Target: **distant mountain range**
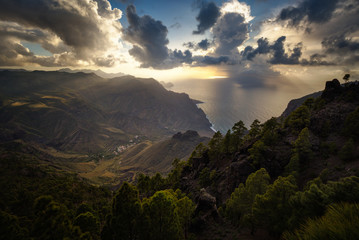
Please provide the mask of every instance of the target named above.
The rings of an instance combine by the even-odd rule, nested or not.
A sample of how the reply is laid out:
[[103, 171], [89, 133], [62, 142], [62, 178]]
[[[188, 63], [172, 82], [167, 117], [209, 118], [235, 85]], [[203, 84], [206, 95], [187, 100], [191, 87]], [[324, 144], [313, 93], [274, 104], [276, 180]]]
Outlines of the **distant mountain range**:
[[[125, 76], [126, 74], [120, 72], [116, 73], [108, 73], [103, 71], [99, 69], [95, 70], [89, 69], [79, 69], [61, 68], [63, 69], [59, 69], [58, 72], [77, 73], [81, 72], [86, 73], [94, 73], [98, 76], [104, 78], [112, 78]], [[0, 71], [4, 71], [19, 72], [32, 72], [24, 69], [0, 69]]]
[[153, 79], [142, 79], [131, 76], [125, 76], [109, 79], [102, 78], [93, 73], [70, 73], [56, 71], [52, 72], [36, 71], [31, 72], [15, 71], [0, 71], [0, 142], [19, 140], [41, 144], [62, 151], [82, 153], [111, 152], [119, 146], [126, 144], [136, 136], [143, 140], [160, 140], [167, 136], [171, 136], [178, 131], [195, 130], [205, 135], [211, 135], [210, 124], [205, 115], [187, 95], [168, 91], [159, 83]]
[[75, 70], [67, 68], [63, 68], [63, 69], [58, 70], [59, 72], [76, 73], [80, 72], [87, 73], [94, 73], [100, 77], [105, 78], [112, 78], [125, 76], [126, 74], [120, 72], [118, 73], [108, 73], [103, 71], [99, 69], [98, 70], [84, 69], [75, 69]]

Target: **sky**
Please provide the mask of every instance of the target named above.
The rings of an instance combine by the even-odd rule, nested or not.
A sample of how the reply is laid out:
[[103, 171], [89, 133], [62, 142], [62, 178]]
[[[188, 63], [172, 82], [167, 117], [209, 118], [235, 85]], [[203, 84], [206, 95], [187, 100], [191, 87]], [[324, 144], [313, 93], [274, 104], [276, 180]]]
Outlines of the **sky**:
[[329, 80], [335, 77], [339, 78], [350, 72], [352, 80], [359, 75], [359, 0], [216, 0], [212, 1], [198, 0], [0, 0], [0, 68], [15, 68], [53, 70], [62, 68], [83, 69], [101, 69], [107, 72], [121, 72], [140, 77], [152, 77], [162, 81], [174, 81], [182, 79], [233, 79], [243, 88], [274, 88], [280, 85], [294, 86], [314, 78]]

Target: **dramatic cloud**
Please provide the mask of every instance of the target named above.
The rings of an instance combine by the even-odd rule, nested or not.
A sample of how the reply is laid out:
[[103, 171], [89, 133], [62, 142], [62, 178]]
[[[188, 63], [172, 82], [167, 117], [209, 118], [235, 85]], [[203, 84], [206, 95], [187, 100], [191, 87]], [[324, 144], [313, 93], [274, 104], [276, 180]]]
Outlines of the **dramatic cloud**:
[[[359, 9], [358, 0], [330, 0], [326, 1], [320, 0], [304, 0], [296, 7], [290, 7], [283, 9], [278, 17], [279, 20], [287, 21], [287, 27], [293, 27], [306, 30], [303, 34], [303, 43], [307, 42], [306, 48], [310, 48], [316, 42], [317, 50], [312, 49], [309, 56], [307, 55], [306, 59], [302, 59], [301, 64], [314, 66], [325, 65], [334, 65], [357, 64], [359, 57], [359, 42], [357, 37], [359, 29]], [[297, 34], [297, 39], [301, 36]]]
[[199, 50], [199, 49], [203, 50], [207, 50], [213, 43], [211, 42], [207, 39], [205, 39], [201, 40], [201, 41], [197, 43], [193, 42], [188, 42], [183, 44], [183, 46], [184, 46], [190, 49]]
[[324, 49], [325, 49], [327, 53], [334, 53], [345, 54], [349, 53], [358, 52], [359, 50], [359, 42], [354, 41], [350, 38], [346, 38], [343, 34], [338, 36], [333, 36], [326, 38], [322, 41], [322, 45]]
[[330, 20], [333, 14], [336, 9], [337, 4], [340, 0], [304, 0], [296, 7], [290, 7], [282, 9], [278, 17], [279, 20], [287, 20], [290, 25], [294, 26], [298, 26], [302, 21], [306, 21], [310, 23], [321, 23], [326, 22]]
[[302, 53], [301, 51], [302, 47], [300, 43], [293, 49], [291, 54], [289, 56], [285, 51], [284, 46], [284, 42], [286, 38], [287, 37], [283, 36], [277, 39], [277, 40], [271, 47], [273, 50], [273, 56], [270, 60], [269, 62], [273, 64], [298, 64], [299, 62], [299, 58], [301, 57]]
[[269, 44], [268, 39], [262, 38], [260, 38], [257, 42], [258, 47], [255, 49], [251, 46], [247, 46], [242, 53], [243, 56], [248, 60], [253, 60], [254, 57], [259, 54], [266, 54], [270, 52], [271, 48], [271, 47]]
[[203, 50], [207, 50], [211, 44], [208, 40], [209, 39], [205, 39], [201, 41], [197, 44], [199, 48]]
[[[106, 0], [89, 1], [85, 0], [72, 1], [68, 0], [30, 0], [26, 1], [16, 0], [8, 1], [4, 0], [0, 0], [0, 36], [2, 44], [11, 47], [22, 45], [22, 41], [41, 44], [42, 48], [55, 55], [46, 58], [37, 56], [31, 59], [15, 49], [7, 49], [17, 53], [16, 56], [14, 54], [3, 59], [2, 65], [24, 64], [27, 61], [32, 61], [36, 64], [58, 66], [76, 64], [80, 60], [85, 61], [89, 64], [93, 64], [97, 58], [105, 56], [109, 48], [117, 47], [117, 41], [120, 35], [121, 24], [117, 20], [121, 18], [121, 11], [117, 9], [112, 9], [110, 3]], [[72, 62], [62, 62], [66, 60]]]
[[350, 37], [345, 37], [345, 35], [334, 35], [323, 39], [325, 40], [322, 41], [322, 46], [325, 53], [328, 55], [332, 56], [334, 62], [338, 65], [344, 64], [349, 65], [354, 65], [358, 63], [359, 59], [359, 41], [355, 41]]
[[220, 55], [232, 55], [234, 50], [236, 51], [238, 46], [242, 44], [248, 37], [249, 31], [249, 24], [245, 22], [245, 18], [241, 14], [235, 13], [228, 13], [221, 17], [213, 28], [214, 39], [217, 45], [216, 53]]
[[230, 62], [230, 59], [226, 56], [215, 57], [209, 56], [203, 56], [205, 57], [199, 56], [197, 56], [193, 58], [197, 63], [198, 64], [194, 66], [199, 66], [214, 65], [218, 65], [223, 63], [227, 63], [226, 64]]
[[184, 63], [191, 64], [193, 61], [192, 57], [192, 53], [188, 50], [187, 50], [183, 52], [180, 50], [176, 50], [173, 52], [173, 56], [177, 59], [182, 63]]
[[140, 17], [136, 14], [136, 9], [133, 5], [129, 5], [126, 10], [126, 13], [129, 24], [128, 28], [124, 30], [123, 34], [125, 40], [133, 44], [133, 48], [129, 52], [137, 61], [141, 62], [141, 67], [145, 68], [150, 67], [157, 69], [162, 69], [167, 68], [163, 63], [169, 56], [169, 50], [167, 47], [168, 42], [167, 35], [168, 31], [166, 26], [163, 25], [161, 21], [156, 21], [151, 17], [147, 15]]
[[219, 9], [214, 2], [208, 2], [210, 3], [205, 2], [201, 2], [200, 6], [201, 5], [199, 14], [196, 18], [199, 23], [197, 26], [197, 30], [193, 31], [193, 34], [202, 34], [207, 30], [211, 28], [216, 22], [218, 17], [220, 16], [220, 12]]
[[226, 55], [228, 56], [237, 54], [238, 52], [237, 48], [247, 40], [249, 36], [249, 23], [253, 18], [250, 14], [250, 8], [247, 4], [238, 2], [237, 0], [232, 0], [224, 3], [223, 4], [220, 9], [221, 15], [217, 21], [214, 25], [211, 30], [216, 48], [215, 53], [220, 56], [222, 55]]
[[247, 23], [254, 19], [251, 15], [251, 11], [250, 6], [243, 2], [239, 2], [238, 0], [231, 0], [224, 2], [220, 9], [221, 15], [223, 16], [228, 13], [237, 13], [241, 15], [245, 18], [245, 22]]
[[292, 51], [291, 49], [291, 54], [286, 53], [284, 46], [284, 41], [285, 43], [286, 37], [281, 35], [271, 46], [267, 39], [260, 38], [257, 42], [258, 46], [255, 50], [252, 46], [247, 46], [241, 54], [244, 58], [244, 59], [252, 61], [256, 55], [265, 54], [269, 54], [271, 55], [268, 62], [272, 64], [285, 64], [289, 65], [294, 64], [298, 64], [300, 63], [299, 59], [302, 54], [302, 44], [298, 43]]
[[189, 49], [200, 50], [202, 55], [204, 50], [207, 55], [195, 56], [192, 57], [193, 62], [192, 66], [219, 65], [231, 65], [235, 64], [235, 60], [238, 56], [238, 47], [246, 41], [249, 37], [249, 23], [253, 18], [250, 13], [250, 8], [247, 4], [239, 2], [238, 0], [229, 0], [231, 1], [224, 2], [219, 9], [213, 2], [209, 3], [201, 1], [201, 10], [197, 19], [200, 23], [198, 26], [198, 31], [195, 33], [204, 33], [205, 30], [209, 29], [213, 38], [211, 40], [207, 39], [204, 39], [197, 43], [193, 42], [188, 42], [183, 45]]
[[326, 61], [325, 59], [327, 56], [328, 55], [320, 54], [314, 54], [312, 55], [311, 55], [309, 60], [305, 59], [304, 58], [301, 62], [301, 65], [306, 66], [323, 66], [327, 65], [327, 66], [331, 65], [335, 65], [334, 63]]

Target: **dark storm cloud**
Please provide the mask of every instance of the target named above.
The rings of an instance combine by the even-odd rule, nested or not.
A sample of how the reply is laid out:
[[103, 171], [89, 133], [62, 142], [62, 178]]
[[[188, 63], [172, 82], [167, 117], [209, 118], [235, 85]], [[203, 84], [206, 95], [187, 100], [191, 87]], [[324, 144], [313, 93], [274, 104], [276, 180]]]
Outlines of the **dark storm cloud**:
[[197, 44], [199, 48], [203, 50], [207, 50], [211, 44], [208, 40], [209, 39], [205, 39], [201, 41]]
[[324, 65], [334, 65], [357, 64], [359, 55], [359, 42], [356, 37], [359, 29], [359, 0], [302, 0], [297, 7], [290, 7], [283, 9], [278, 17], [279, 20], [287, 21], [288, 26], [303, 28], [310, 30], [306, 32], [308, 38], [322, 43], [322, 51], [318, 50], [316, 54], [311, 55], [309, 58], [300, 60], [300, 64], [313, 66]]
[[184, 63], [191, 64], [193, 61], [192, 57], [192, 53], [188, 50], [186, 50], [183, 52], [180, 50], [176, 50], [173, 52], [173, 56], [177, 59], [182, 63]]
[[231, 65], [233, 64], [228, 56], [221, 56], [217, 57], [211, 56], [205, 55], [207, 56], [192, 56], [192, 54], [189, 50], [185, 50], [183, 53], [181, 50], [176, 50], [170, 53], [170, 57], [166, 60], [166, 64], [168, 68], [173, 67], [171, 68], [176, 67], [181, 65], [184, 63], [191, 65], [193, 67], [203, 66], [214, 65], [220, 65], [222, 64]]
[[334, 63], [326, 61], [325, 58], [327, 58], [327, 55], [323, 54], [319, 54], [317, 53], [312, 55], [311, 55], [309, 60], [305, 59], [302, 59], [301, 61], [301, 65], [306, 66], [326, 66], [335, 65]]
[[271, 46], [267, 39], [260, 38], [257, 42], [258, 46], [254, 49], [253, 47], [249, 46], [244, 49], [241, 54], [244, 59], [252, 61], [255, 56], [262, 54], [270, 54], [271, 56], [268, 62], [272, 64], [285, 64], [290, 65], [295, 64], [299, 64], [300, 62], [299, 60], [302, 54], [302, 44], [299, 42], [291, 52], [291, 54], [285, 53], [284, 43], [287, 37], [283, 36], [280, 36]]
[[251, 46], [247, 46], [244, 50], [242, 54], [247, 60], [253, 60], [254, 57], [258, 54], [265, 54], [269, 53], [271, 48], [269, 45], [268, 39], [264, 38], [261, 38], [257, 40], [257, 45], [259, 46], [255, 49]]
[[205, 39], [201, 40], [201, 41], [197, 43], [193, 42], [188, 42], [183, 44], [183, 46], [187, 47], [187, 48], [196, 50], [200, 49], [203, 50], [207, 50], [213, 43], [214, 42], [210, 42], [208, 39]]
[[205, 56], [203, 60], [202, 59], [202, 63], [206, 64], [207, 65], [217, 65], [223, 63], [227, 63], [229, 62], [229, 58], [226, 56], [215, 57]]
[[197, 30], [193, 31], [193, 34], [202, 34], [207, 30], [211, 28], [216, 22], [218, 18], [220, 15], [220, 11], [219, 9], [214, 2], [201, 2], [200, 11], [196, 19], [199, 23], [197, 26]]
[[249, 24], [245, 22], [244, 16], [240, 14], [230, 12], [232, 13], [227, 13], [217, 21], [213, 28], [214, 41], [217, 45], [216, 50], [217, 55], [232, 55], [233, 51], [237, 51], [237, 47], [243, 43], [248, 37], [249, 31]]
[[287, 37], [283, 36], [279, 38], [278, 38], [275, 43], [270, 47], [273, 51], [273, 56], [270, 60], [269, 62], [273, 64], [298, 64], [299, 62], [299, 58], [300, 58], [302, 54], [301, 50], [302, 48], [301, 44], [299, 44], [291, 51], [293, 51], [291, 55], [288, 55], [285, 51], [284, 46], [284, 42], [286, 38]]
[[141, 62], [141, 67], [150, 67], [158, 69], [167, 68], [163, 63], [169, 56], [169, 50], [167, 47], [168, 42], [167, 35], [168, 31], [166, 26], [163, 25], [161, 21], [156, 21], [151, 17], [147, 15], [140, 17], [136, 14], [136, 9], [133, 5], [129, 5], [126, 10], [126, 13], [129, 24], [129, 27], [123, 31], [124, 39], [133, 44], [133, 48], [129, 52], [137, 61]]
[[354, 40], [350, 37], [346, 37], [346, 36], [342, 34], [340, 35], [335, 35], [328, 37], [325, 38], [322, 42], [323, 51], [332, 57], [337, 65], [354, 65], [358, 63], [359, 61], [359, 42]]
[[197, 56], [193, 58], [197, 63], [196, 66], [214, 65], [225, 64], [230, 64], [230, 60], [229, 57], [225, 56], [216, 57], [210, 56]]
[[288, 20], [289, 24], [293, 26], [298, 26], [303, 21], [307, 21], [310, 23], [323, 23], [329, 21], [332, 17], [333, 14], [336, 9], [339, 0], [304, 0], [296, 7], [289, 7], [282, 9], [278, 17], [279, 20]]
[[343, 35], [338, 35], [340, 36], [333, 36], [326, 38], [322, 41], [322, 45], [324, 49], [325, 49], [327, 53], [339, 53], [343, 54], [350, 53], [358, 52], [359, 50], [359, 42], [352, 41], [352, 39], [351, 38], [347, 38]]

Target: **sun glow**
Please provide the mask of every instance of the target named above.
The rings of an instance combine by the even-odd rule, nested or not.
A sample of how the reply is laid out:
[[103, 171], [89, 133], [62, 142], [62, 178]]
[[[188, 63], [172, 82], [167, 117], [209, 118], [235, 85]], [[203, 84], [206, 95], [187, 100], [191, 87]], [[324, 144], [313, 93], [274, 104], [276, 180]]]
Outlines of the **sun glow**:
[[209, 79], [223, 79], [228, 78], [228, 76], [210, 76]]

